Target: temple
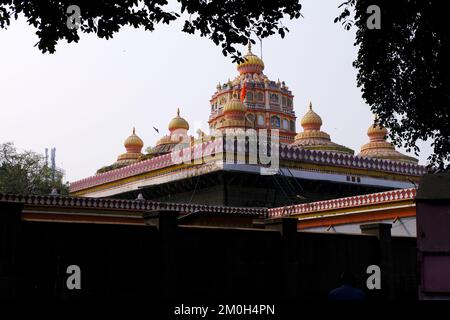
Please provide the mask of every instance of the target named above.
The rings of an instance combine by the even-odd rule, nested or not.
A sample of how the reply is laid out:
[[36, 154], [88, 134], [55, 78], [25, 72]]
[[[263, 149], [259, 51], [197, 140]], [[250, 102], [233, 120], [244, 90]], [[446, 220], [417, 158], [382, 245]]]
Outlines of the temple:
[[[396, 151], [394, 146], [386, 140], [388, 132], [375, 121], [368, 125], [368, 141], [357, 154], [349, 147], [334, 141], [328, 133], [322, 130], [323, 118], [315, 112], [312, 102], [306, 107], [298, 108], [303, 114], [299, 122], [301, 129], [296, 131], [297, 120], [294, 108], [294, 96], [284, 81], [273, 81], [264, 73], [265, 65], [261, 58], [254, 54], [249, 46], [243, 62], [237, 64], [238, 73], [234, 78], [218, 85], [210, 100], [209, 134], [198, 129], [196, 137], [189, 134], [190, 126], [179, 108], [175, 117], [170, 120], [167, 134], [161, 137], [154, 146], [143, 151], [144, 143], [133, 128], [132, 134], [124, 142], [125, 152], [118, 157], [116, 162], [101, 168], [93, 176], [71, 183], [70, 190], [73, 196], [102, 198], [141, 199], [163, 202], [220, 206], [271, 208], [273, 215], [289, 215], [309, 221], [317, 215], [310, 210], [306, 216], [302, 210], [307, 204], [400, 190], [414, 188], [427, 170], [416, 159]], [[218, 144], [217, 135], [226, 135], [229, 130], [277, 133], [279, 138], [279, 146], [270, 152], [277, 152], [279, 167], [270, 174], [261, 174], [268, 163], [250, 162], [249, 141], [236, 153], [242, 153], [246, 162], [228, 161], [226, 144]], [[321, 220], [308, 224], [315, 229], [327, 228], [335, 217], [330, 212], [327, 219], [318, 212]], [[175, 155], [188, 156], [189, 161], [177, 161]]]

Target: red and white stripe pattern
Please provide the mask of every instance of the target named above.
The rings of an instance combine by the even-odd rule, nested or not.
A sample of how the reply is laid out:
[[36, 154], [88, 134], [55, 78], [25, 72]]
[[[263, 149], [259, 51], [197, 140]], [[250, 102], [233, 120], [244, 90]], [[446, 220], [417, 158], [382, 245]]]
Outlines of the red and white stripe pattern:
[[409, 188], [405, 189], [400, 189], [377, 193], [355, 196], [336, 199], [314, 202], [282, 207], [274, 208], [268, 210], [268, 217], [278, 217], [296, 215], [306, 214], [324, 211], [333, 210], [378, 204], [382, 204], [405, 200], [411, 200], [415, 198], [416, 192], [416, 188]]
[[[426, 167], [415, 164], [379, 159], [354, 156], [337, 153], [302, 149], [298, 147], [284, 144], [279, 147], [280, 160], [287, 160], [296, 162], [311, 163], [337, 167], [342, 167], [354, 169], [360, 169], [385, 172], [413, 176], [421, 176], [427, 172]], [[180, 157], [175, 157], [171, 154], [167, 154], [161, 156], [146, 160], [117, 169], [76, 181], [70, 184], [70, 192], [75, 192], [133, 176], [157, 170], [175, 165], [172, 159]], [[197, 146], [186, 148], [179, 154], [191, 152], [193, 160], [205, 158], [214, 153], [217, 147], [220, 148], [221, 140], [206, 142]]]

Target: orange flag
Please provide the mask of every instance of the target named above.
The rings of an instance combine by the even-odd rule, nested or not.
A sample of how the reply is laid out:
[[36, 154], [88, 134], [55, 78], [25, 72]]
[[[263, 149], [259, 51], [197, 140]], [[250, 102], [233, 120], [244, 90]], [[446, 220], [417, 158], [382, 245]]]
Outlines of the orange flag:
[[244, 102], [244, 98], [245, 100], [247, 90], [246, 89], [246, 83], [244, 80], [244, 83], [241, 89], [240, 98], [241, 101]]

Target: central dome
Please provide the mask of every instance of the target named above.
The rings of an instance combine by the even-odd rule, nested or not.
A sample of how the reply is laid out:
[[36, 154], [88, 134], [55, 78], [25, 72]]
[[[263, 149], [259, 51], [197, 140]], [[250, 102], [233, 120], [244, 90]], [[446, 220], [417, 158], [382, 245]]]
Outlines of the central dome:
[[264, 69], [264, 64], [263, 60], [256, 55], [251, 52], [251, 43], [249, 40], [248, 47], [248, 51], [244, 57], [244, 61], [238, 64], [237, 69], [238, 70], [240, 74], [250, 73], [254, 73], [261, 74]]

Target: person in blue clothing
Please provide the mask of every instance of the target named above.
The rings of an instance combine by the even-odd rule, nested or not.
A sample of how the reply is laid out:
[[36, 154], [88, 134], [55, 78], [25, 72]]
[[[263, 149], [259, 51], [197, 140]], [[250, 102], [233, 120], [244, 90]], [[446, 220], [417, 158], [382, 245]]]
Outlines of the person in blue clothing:
[[343, 272], [341, 276], [341, 286], [332, 290], [328, 295], [328, 300], [337, 301], [363, 301], [367, 300], [366, 294], [360, 289], [354, 287], [355, 282], [354, 278], [351, 274], [347, 272]]

